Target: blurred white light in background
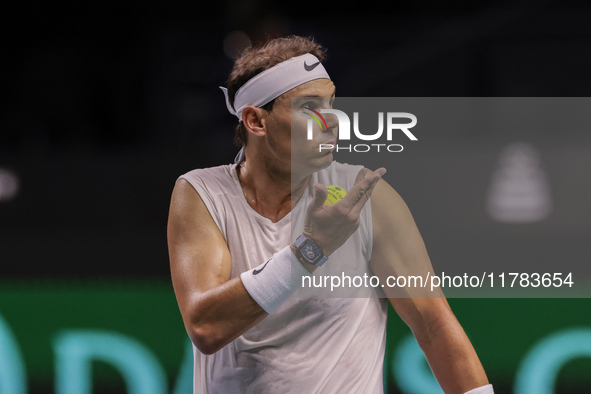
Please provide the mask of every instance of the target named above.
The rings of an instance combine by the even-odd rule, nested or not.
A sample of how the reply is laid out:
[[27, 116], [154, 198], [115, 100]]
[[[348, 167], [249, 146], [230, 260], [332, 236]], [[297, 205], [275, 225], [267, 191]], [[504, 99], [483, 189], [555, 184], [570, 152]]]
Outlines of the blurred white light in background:
[[500, 156], [498, 167], [493, 175], [488, 195], [486, 208], [489, 215], [492, 219], [502, 222], [517, 223], [523, 223], [540, 221], [548, 217], [552, 210], [552, 197], [546, 175], [540, 164], [540, 156], [538, 152], [532, 145], [525, 143], [513, 143], [503, 150]]
[[251, 41], [247, 34], [241, 31], [235, 31], [228, 33], [224, 39], [223, 46], [224, 51], [226, 55], [231, 59], [236, 59], [241, 54], [243, 50], [251, 46]]
[[6, 169], [0, 168], [0, 202], [6, 202], [11, 200], [15, 198], [18, 192], [19, 184], [17, 176], [12, 172]]

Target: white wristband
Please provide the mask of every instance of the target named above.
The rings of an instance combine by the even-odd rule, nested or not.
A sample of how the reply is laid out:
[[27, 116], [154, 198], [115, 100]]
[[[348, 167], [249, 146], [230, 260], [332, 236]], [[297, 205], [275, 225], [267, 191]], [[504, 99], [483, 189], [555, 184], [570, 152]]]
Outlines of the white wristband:
[[471, 390], [465, 393], [466, 394], [494, 394], [492, 384], [487, 384], [489, 385], [482, 386]]
[[[310, 272], [299, 262], [293, 254], [290, 246], [288, 246], [276, 253], [266, 262], [255, 268], [245, 272], [240, 275], [243, 284], [248, 292], [252, 297], [267, 313], [271, 314], [277, 310], [301, 285], [301, 278], [304, 276], [311, 276]], [[292, 276], [295, 282], [292, 285]]]

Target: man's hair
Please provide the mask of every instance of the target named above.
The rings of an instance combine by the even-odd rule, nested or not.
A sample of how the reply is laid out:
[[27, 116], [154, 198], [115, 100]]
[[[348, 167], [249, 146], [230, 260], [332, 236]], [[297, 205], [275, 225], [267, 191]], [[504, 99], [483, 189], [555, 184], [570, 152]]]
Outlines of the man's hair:
[[[306, 38], [298, 36], [290, 36], [273, 39], [263, 44], [247, 48], [235, 62], [227, 82], [228, 95], [230, 103], [233, 107], [236, 91], [255, 76], [264, 71], [288, 59], [310, 53], [318, 58], [322, 63], [326, 58], [326, 50], [312, 38]], [[242, 147], [247, 145], [247, 130], [241, 121], [236, 130], [234, 140], [235, 146]], [[275, 98], [273, 100], [261, 107], [269, 113], [273, 108]]]

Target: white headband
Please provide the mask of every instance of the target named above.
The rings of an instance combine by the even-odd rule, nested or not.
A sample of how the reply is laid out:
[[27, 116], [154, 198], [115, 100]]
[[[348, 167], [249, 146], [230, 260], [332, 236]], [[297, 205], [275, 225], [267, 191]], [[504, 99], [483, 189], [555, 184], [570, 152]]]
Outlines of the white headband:
[[318, 58], [309, 53], [301, 56], [291, 58], [272, 67], [258, 74], [237, 90], [234, 101], [234, 109], [230, 103], [227, 88], [220, 87], [224, 93], [228, 110], [232, 114], [238, 117], [239, 121], [242, 121], [242, 112], [245, 107], [249, 105], [260, 107], [268, 103], [282, 94], [296, 87], [312, 80], [325, 78], [330, 79], [328, 74]]

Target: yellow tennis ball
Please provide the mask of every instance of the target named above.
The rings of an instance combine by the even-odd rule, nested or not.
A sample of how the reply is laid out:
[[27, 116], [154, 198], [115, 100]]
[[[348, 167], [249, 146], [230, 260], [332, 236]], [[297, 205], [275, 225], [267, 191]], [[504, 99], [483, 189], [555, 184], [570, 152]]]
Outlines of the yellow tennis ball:
[[347, 193], [344, 189], [338, 186], [332, 185], [327, 187], [328, 192], [328, 196], [324, 204], [325, 205], [330, 205], [335, 204], [343, 198], [344, 198]]

